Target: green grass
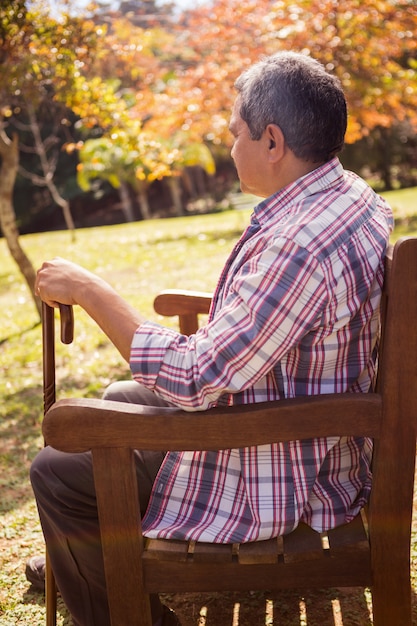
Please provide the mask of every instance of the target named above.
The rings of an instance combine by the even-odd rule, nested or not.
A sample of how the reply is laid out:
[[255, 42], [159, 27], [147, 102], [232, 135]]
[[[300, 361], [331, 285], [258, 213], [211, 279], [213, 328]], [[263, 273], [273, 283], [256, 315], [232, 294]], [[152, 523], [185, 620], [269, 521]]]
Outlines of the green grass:
[[[41, 329], [30, 294], [7, 250], [4, 240], [0, 240], [0, 396], [2, 400], [0, 410], [0, 623], [4, 626], [16, 625], [39, 626], [45, 622], [43, 596], [32, 592], [24, 578], [24, 565], [27, 557], [44, 549], [34, 501], [28, 479], [30, 463], [43, 444], [40, 427], [42, 418], [42, 359]], [[21, 243], [35, 267], [57, 255], [76, 261], [103, 276], [125, 297], [150, 318], [174, 326], [176, 320], [161, 320], [152, 310], [153, 297], [162, 289], [181, 287], [209, 291], [213, 290], [220, 270], [233, 244], [247, 223], [250, 208], [208, 215], [143, 222], [77, 231], [74, 244], [67, 232], [43, 233], [21, 237]], [[70, 346], [57, 345], [56, 367], [60, 397], [72, 395], [97, 396], [111, 380], [129, 377], [128, 368], [119, 355], [90, 320], [81, 311], [76, 310], [75, 342]], [[387, 193], [400, 221], [392, 239], [405, 234], [417, 234], [417, 189]], [[71, 621], [61, 603], [59, 624], [70, 626]], [[366, 624], [358, 616], [350, 624]], [[184, 625], [197, 623], [198, 615]], [[417, 556], [413, 550], [413, 563]]]
[[417, 215], [417, 189], [414, 187], [400, 190], [386, 192], [382, 194], [385, 197], [392, 207], [397, 217], [404, 218]]
[[404, 236], [417, 234], [417, 192], [415, 187], [396, 191], [391, 191], [383, 194], [393, 209], [396, 222], [395, 234], [394, 239]]

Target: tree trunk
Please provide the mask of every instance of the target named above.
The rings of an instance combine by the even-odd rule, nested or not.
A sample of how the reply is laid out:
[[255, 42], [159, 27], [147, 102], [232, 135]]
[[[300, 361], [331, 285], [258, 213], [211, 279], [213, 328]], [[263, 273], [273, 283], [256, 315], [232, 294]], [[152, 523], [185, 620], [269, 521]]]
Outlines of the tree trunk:
[[185, 215], [185, 211], [183, 206], [181, 194], [180, 178], [178, 176], [174, 177], [170, 177], [166, 178], [166, 180], [170, 190], [176, 216], [181, 216]]
[[125, 217], [126, 222], [134, 222], [134, 214], [128, 185], [122, 180], [120, 183], [119, 193], [122, 207], [122, 211]]
[[392, 166], [392, 157], [393, 149], [392, 151], [391, 133], [390, 129], [380, 128], [375, 133], [377, 149], [377, 162], [379, 171], [384, 182], [384, 191], [389, 191], [393, 189]]
[[0, 156], [1, 160], [0, 171], [0, 226], [11, 254], [19, 269], [25, 279], [40, 318], [41, 312], [41, 306], [40, 299], [34, 295], [34, 290], [36, 273], [30, 261], [20, 245], [18, 229], [16, 223], [16, 218], [13, 206], [12, 197], [14, 185], [17, 173], [19, 160], [18, 139], [16, 134], [11, 141], [5, 134], [0, 134]]
[[149, 203], [146, 188], [141, 186], [140, 186], [137, 192], [137, 197], [139, 204], [141, 212], [142, 218], [143, 220], [151, 218]]

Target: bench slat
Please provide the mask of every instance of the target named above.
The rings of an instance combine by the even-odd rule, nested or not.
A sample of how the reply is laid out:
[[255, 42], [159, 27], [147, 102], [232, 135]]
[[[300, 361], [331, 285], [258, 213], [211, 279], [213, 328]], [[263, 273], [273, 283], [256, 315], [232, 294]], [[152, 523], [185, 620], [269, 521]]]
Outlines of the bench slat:
[[331, 553], [343, 550], [343, 551], [350, 550], [354, 551], [361, 550], [369, 550], [369, 543], [367, 534], [362, 517], [360, 513], [356, 518], [349, 523], [327, 531], [327, 535], [329, 540], [329, 546]]
[[195, 542], [194, 549], [193, 560], [196, 562], [227, 563], [232, 561], [233, 554], [232, 553], [232, 544], [214, 544], [201, 542]]
[[144, 559], [149, 559], [165, 561], [181, 561], [183, 562], [187, 560], [188, 552], [188, 543], [183, 541], [156, 539], [147, 539], [143, 556]]
[[239, 544], [239, 564], [266, 563], [275, 563], [278, 561], [279, 551], [278, 543], [277, 539], [270, 539], [272, 540], [259, 541], [251, 543]]
[[284, 562], [287, 563], [317, 559], [322, 558], [324, 555], [322, 542], [320, 534], [304, 523], [300, 523], [298, 527], [291, 533], [283, 536], [284, 550]]

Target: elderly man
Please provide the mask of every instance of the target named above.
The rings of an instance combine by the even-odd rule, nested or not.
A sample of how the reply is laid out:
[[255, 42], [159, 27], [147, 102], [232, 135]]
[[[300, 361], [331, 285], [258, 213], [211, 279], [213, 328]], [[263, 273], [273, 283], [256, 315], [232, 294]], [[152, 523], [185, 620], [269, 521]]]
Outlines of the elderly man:
[[[103, 280], [79, 266], [60, 259], [45, 262], [37, 274], [36, 291], [50, 305], [61, 303], [80, 306], [93, 318], [129, 363], [134, 380], [111, 385], [104, 397], [158, 406], [176, 406], [196, 412], [220, 404], [239, 404], [334, 392], [368, 392], [375, 374], [379, 304], [383, 274], [383, 260], [393, 219], [388, 205], [358, 176], [344, 170], [336, 156], [343, 147], [347, 118], [345, 98], [339, 81], [310, 57], [288, 52], [265, 58], [244, 72], [236, 82], [237, 95], [229, 126], [234, 139], [232, 154], [243, 190], [264, 198], [254, 209], [251, 222], [230, 255], [219, 278], [207, 324], [190, 338], [144, 319]], [[366, 502], [371, 486], [372, 443], [364, 438], [330, 437], [218, 452], [137, 452], [137, 469], [145, 531], [147, 536], [229, 543], [266, 539], [292, 531], [301, 520], [320, 531], [350, 521]], [[41, 451], [33, 463], [31, 477], [50, 559], [61, 594], [77, 626], [108, 626], [109, 619], [90, 455], [65, 455], [48, 447]], [[154, 596], [151, 600], [154, 625], [179, 625], [177, 617]]]

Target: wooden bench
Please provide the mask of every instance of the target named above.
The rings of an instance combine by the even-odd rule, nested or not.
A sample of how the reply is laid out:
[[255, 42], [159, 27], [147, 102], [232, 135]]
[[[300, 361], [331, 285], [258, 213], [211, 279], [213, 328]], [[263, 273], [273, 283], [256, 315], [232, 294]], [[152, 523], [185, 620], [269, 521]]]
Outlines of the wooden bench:
[[[374, 626], [411, 626], [410, 545], [416, 441], [415, 430], [417, 411], [417, 238], [399, 241], [387, 257], [382, 306], [382, 339], [376, 392], [366, 394], [334, 394], [190, 413], [175, 409], [166, 414], [155, 408], [90, 399], [60, 400], [53, 405], [44, 419], [43, 430], [46, 442], [56, 448], [68, 452], [92, 451], [112, 626], [151, 626], [148, 593], [173, 592], [273, 590], [296, 587], [371, 587]], [[302, 523], [292, 534], [272, 540], [238, 545], [218, 545], [167, 540], [148, 540], [141, 535], [133, 449], [180, 450], [234, 448], [271, 442], [335, 435], [373, 437], [375, 442], [372, 495], [368, 507], [350, 523], [324, 533], [317, 533]], [[194, 332], [199, 314], [207, 312], [210, 299], [205, 293], [190, 296], [191, 309], [185, 306], [186, 297], [177, 291], [158, 296], [154, 304], [160, 314], [187, 316], [183, 331]]]

